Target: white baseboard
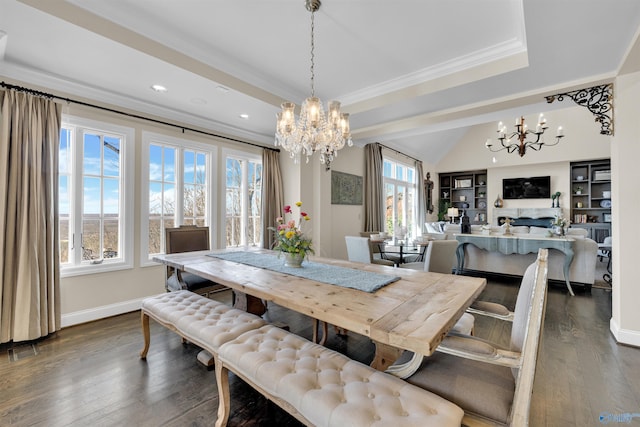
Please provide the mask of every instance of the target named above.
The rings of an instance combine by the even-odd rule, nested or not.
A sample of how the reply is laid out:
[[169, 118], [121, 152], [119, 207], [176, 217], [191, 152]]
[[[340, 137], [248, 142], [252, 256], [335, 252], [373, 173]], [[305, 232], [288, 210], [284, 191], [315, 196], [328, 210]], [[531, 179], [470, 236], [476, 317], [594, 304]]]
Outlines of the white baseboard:
[[61, 315], [61, 326], [62, 328], [88, 322], [126, 313], [140, 309], [143, 298], [97, 307], [69, 313]]
[[617, 323], [616, 323], [613, 318], [610, 321], [610, 330], [618, 343], [629, 345], [637, 347], [640, 347], [640, 331], [629, 330], [627, 329], [621, 329]]

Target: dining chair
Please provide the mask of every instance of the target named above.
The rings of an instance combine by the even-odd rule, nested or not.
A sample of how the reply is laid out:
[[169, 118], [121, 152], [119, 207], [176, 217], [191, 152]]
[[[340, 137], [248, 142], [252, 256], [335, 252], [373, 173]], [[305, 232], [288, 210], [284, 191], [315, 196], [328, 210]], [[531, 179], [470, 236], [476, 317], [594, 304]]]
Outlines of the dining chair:
[[405, 263], [400, 266], [402, 268], [407, 268], [417, 270], [421, 270], [446, 274], [451, 274], [456, 261], [456, 251], [458, 244], [457, 240], [435, 240], [430, 242], [424, 255], [424, 260], [421, 262], [415, 262]]
[[387, 371], [417, 386], [432, 392], [460, 406], [465, 412], [464, 425], [527, 425], [537, 358], [540, 350], [547, 296], [547, 249], [539, 249], [537, 261], [528, 267], [522, 279], [513, 313], [509, 348], [499, 346], [487, 340], [462, 334], [447, 335], [432, 356], [425, 357], [407, 352], [394, 364]]
[[[169, 254], [203, 250], [209, 250], [209, 227], [202, 227], [194, 225], [183, 225], [173, 228], [165, 228], [165, 253]], [[197, 275], [193, 274], [168, 266], [165, 287], [168, 292], [185, 289], [204, 296], [208, 297], [210, 293], [213, 293], [228, 289], [227, 287], [208, 280]]]
[[348, 260], [354, 262], [370, 263], [391, 266], [395, 265], [393, 261], [384, 259], [375, 259], [373, 256], [373, 246], [376, 244], [372, 244], [369, 238], [365, 237], [349, 236], [345, 236], [345, 240], [347, 249]]
[[[457, 240], [434, 240], [429, 243], [424, 256], [425, 261], [401, 264], [400, 267], [405, 268], [445, 274], [451, 274], [456, 260], [456, 251], [458, 244]], [[475, 326], [475, 319], [471, 313], [464, 313], [452, 328], [452, 332], [473, 335]]]

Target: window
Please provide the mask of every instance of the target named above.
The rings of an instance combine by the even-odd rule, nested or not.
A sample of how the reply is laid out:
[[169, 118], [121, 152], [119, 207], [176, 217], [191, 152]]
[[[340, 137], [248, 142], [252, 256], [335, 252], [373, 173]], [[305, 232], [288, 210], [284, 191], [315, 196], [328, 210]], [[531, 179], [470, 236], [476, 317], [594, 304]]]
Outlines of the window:
[[59, 147], [59, 221], [61, 274], [67, 276], [132, 267], [132, 237], [133, 223], [131, 215], [133, 195], [133, 129], [72, 117], [63, 116]]
[[141, 238], [142, 258], [144, 265], [153, 255], [165, 252], [165, 229], [183, 225], [211, 226], [212, 199], [211, 190], [212, 186], [211, 165], [215, 147], [186, 140], [145, 132], [143, 136], [143, 186], [146, 190], [143, 202], [141, 226], [143, 231]]
[[225, 199], [226, 209], [226, 247], [249, 246], [260, 246], [262, 238], [261, 233], [262, 224], [261, 220], [262, 198], [261, 200], [262, 163], [259, 157], [236, 153], [226, 155], [226, 195]]
[[395, 160], [385, 158], [383, 162], [384, 199], [385, 207], [385, 231], [392, 235], [396, 236], [409, 238], [417, 235], [418, 231], [417, 226], [417, 209], [416, 184], [415, 167], [403, 164]]

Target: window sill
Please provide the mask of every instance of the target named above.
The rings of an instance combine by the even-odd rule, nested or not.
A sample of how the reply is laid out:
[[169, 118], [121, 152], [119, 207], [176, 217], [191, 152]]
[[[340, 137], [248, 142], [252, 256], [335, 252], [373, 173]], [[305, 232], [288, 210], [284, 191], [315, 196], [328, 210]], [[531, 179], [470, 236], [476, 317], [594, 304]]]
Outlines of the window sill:
[[129, 269], [133, 269], [133, 263], [122, 261], [118, 262], [104, 262], [101, 264], [84, 264], [79, 266], [67, 267], [61, 267], [60, 272], [60, 276], [61, 278], [77, 276], [111, 272]]

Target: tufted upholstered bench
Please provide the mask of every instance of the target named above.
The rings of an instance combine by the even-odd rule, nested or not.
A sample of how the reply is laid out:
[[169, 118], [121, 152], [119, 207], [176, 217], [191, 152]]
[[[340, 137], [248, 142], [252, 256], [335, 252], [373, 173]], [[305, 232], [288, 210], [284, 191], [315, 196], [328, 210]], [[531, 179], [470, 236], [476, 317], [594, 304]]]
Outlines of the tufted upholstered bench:
[[222, 345], [219, 349], [215, 364], [219, 395], [219, 406], [216, 427], [226, 426], [230, 412], [229, 369], [269, 399], [287, 411], [304, 424], [316, 426], [360, 426], [385, 425], [426, 427], [431, 426], [460, 426], [463, 412], [459, 407], [432, 393], [409, 384], [402, 380], [353, 360], [344, 355], [271, 325], [250, 331]]
[[[234, 309], [220, 302], [210, 299], [187, 290], [180, 290], [146, 298], [142, 301], [141, 316], [144, 339], [144, 348], [139, 355], [142, 359], [146, 358], [150, 342], [149, 318], [153, 318], [157, 322], [175, 332], [185, 339], [195, 344], [215, 356], [220, 346], [246, 332], [263, 326], [266, 322], [259, 317], [241, 310]], [[198, 355], [198, 359], [206, 364], [210, 358], [206, 355]]]

